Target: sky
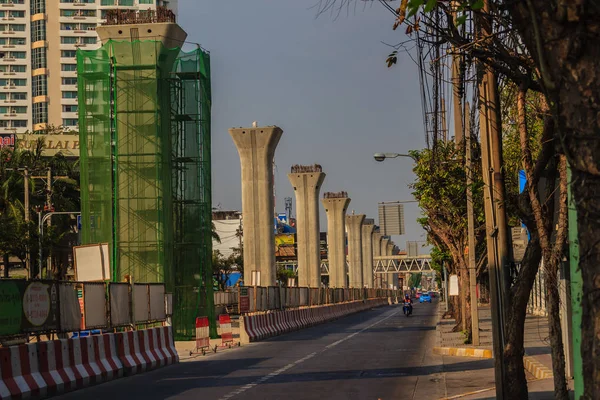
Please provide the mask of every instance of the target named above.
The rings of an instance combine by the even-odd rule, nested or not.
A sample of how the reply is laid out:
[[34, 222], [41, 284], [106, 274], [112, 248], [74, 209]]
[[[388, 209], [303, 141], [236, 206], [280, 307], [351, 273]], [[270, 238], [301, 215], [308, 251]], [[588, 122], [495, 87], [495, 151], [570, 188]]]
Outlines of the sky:
[[[377, 219], [378, 202], [414, 200], [408, 185], [414, 180], [411, 158], [398, 158], [376, 163], [372, 155], [377, 152], [405, 153], [425, 146], [417, 67], [407, 55], [400, 54], [397, 66], [388, 69], [385, 60], [392, 49], [384, 43], [395, 44], [407, 38], [401, 30], [392, 31], [393, 15], [377, 1], [363, 3], [337, 17], [327, 14], [318, 16], [314, 6], [319, 0], [179, 0], [178, 23], [188, 32], [188, 42], [198, 43], [211, 53], [212, 105], [212, 162], [213, 206], [226, 210], [241, 210], [240, 158], [227, 129], [233, 127], [248, 127], [256, 120], [260, 126], [277, 125], [284, 131], [275, 154], [275, 183], [277, 212], [284, 212], [284, 197], [293, 197], [295, 206], [294, 192], [287, 176], [293, 164], [321, 164], [326, 175], [321, 193], [346, 190], [351, 200], [347, 211]], [[425, 233], [415, 220], [421, 215], [416, 203], [405, 204], [406, 235], [391, 237], [402, 250], [406, 241], [425, 240]], [[327, 230], [326, 213], [321, 205], [321, 231]]]

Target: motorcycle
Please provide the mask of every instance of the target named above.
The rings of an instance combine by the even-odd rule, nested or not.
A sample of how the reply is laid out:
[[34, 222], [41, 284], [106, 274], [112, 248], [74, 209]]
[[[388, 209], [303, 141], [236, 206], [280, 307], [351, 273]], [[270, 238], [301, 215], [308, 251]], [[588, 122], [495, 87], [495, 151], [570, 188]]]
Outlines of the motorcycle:
[[404, 302], [403, 307], [403, 311], [404, 313], [407, 317], [411, 315], [412, 313], [412, 304], [408, 302]]

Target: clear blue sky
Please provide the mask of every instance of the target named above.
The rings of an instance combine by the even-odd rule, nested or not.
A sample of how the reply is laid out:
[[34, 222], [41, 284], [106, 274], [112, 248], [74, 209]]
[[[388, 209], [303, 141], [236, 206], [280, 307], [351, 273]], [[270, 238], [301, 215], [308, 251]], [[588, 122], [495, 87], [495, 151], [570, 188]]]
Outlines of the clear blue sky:
[[[212, 112], [213, 207], [219, 205], [224, 209], [241, 209], [239, 156], [228, 132], [229, 127], [250, 126], [255, 119], [261, 125], [279, 125], [284, 131], [276, 152], [276, 191], [277, 211], [284, 212], [284, 197], [295, 197], [286, 175], [291, 165], [319, 163], [327, 174], [322, 192], [347, 190], [351, 201], [348, 212], [364, 213], [377, 220], [377, 205], [379, 201], [413, 200], [408, 184], [414, 180], [411, 159], [394, 159], [379, 163], [373, 160], [373, 152], [402, 152], [425, 147], [416, 65], [404, 54], [396, 66], [388, 70], [385, 60], [391, 49], [381, 42], [396, 43], [406, 39], [402, 31], [392, 31], [393, 16], [376, 1], [343, 14], [336, 19], [328, 14], [316, 17], [316, 10], [309, 8], [319, 0], [179, 0], [179, 22], [188, 33], [188, 41], [199, 43], [211, 53], [213, 105]], [[406, 240], [424, 240], [424, 232], [416, 222], [420, 212], [416, 204], [407, 204], [405, 210], [407, 235], [392, 237], [403, 250]], [[326, 231], [327, 223], [325, 213], [321, 208], [321, 228]]]

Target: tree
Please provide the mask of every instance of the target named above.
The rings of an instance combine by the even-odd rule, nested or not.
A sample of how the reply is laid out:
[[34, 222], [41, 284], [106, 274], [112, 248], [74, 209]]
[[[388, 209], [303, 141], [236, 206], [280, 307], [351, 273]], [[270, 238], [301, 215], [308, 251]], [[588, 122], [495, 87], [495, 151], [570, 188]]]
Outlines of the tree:
[[[417, 179], [410, 187], [424, 215], [419, 221], [428, 234], [428, 240], [440, 255], [439, 259], [446, 259], [446, 266], [450, 274], [458, 274], [461, 291], [458, 297], [453, 297], [449, 312], [456, 320], [455, 332], [465, 328], [470, 341], [471, 335], [471, 318], [469, 284], [469, 274], [465, 252], [467, 245], [467, 225], [466, 176], [464, 166], [464, 157], [461, 150], [452, 142], [438, 142], [433, 148], [410, 152], [416, 162], [414, 169]], [[473, 163], [475, 171], [473, 184], [475, 217], [479, 243], [483, 240], [482, 223], [483, 219], [482, 194], [482, 183], [477, 163]]]

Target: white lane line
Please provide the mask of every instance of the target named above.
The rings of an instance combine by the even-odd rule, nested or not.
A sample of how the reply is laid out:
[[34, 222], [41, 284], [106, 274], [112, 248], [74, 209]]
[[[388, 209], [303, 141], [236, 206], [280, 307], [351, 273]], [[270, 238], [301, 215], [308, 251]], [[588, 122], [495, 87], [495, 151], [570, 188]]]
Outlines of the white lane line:
[[367, 330], [392, 317], [396, 315], [399, 311], [395, 311], [394, 313], [372, 324], [357, 332], [351, 334], [329, 345], [325, 346], [325, 348], [318, 353], [314, 352], [273, 372], [260, 378], [254, 382], [241, 387], [223, 396], [218, 400], [227, 400], [246, 391], [275, 377], [295, 366], [312, 358], [318, 354], [336, 346], [353, 337]]

